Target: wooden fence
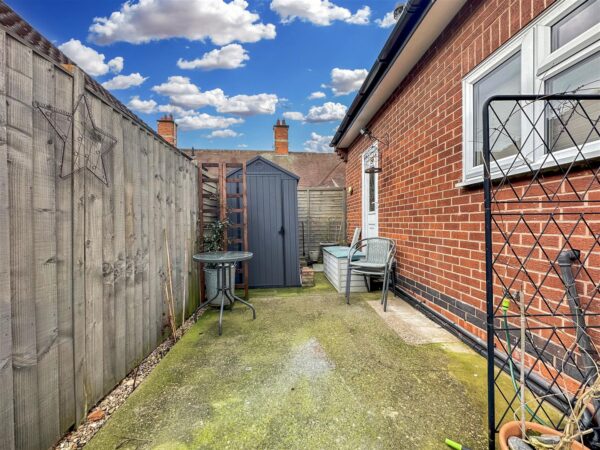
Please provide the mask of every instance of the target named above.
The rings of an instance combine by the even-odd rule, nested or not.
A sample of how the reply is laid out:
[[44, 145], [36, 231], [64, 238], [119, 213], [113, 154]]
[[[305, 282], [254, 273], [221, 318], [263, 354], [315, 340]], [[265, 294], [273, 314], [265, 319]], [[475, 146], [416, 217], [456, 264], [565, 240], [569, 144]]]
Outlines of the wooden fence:
[[[163, 300], [163, 281], [165, 274], [165, 233], [171, 255], [178, 318], [181, 322], [184, 308], [191, 313], [198, 304], [197, 274], [190, 258], [196, 245], [197, 197], [197, 168], [183, 155], [153, 133], [148, 127], [100, 92], [93, 92], [78, 67], [60, 65], [0, 30], [0, 437], [1, 447], [24, 449], [48, 448], [161, 342], [164, 335], [165, 310]], [[100, 150], [110, 135], [116, 139], [103, 159], [108, 181], [103, 184], [99, 165], [84, 156]], [[71, 117], [71, 128], [61, 130], [56, 117]], [[85, 130], [92, 123], [97, 132]]]
[[319, 250], [320, 243], [327, 242], [335, 242], [344, 243], [346, 239], [346, 192], [344, 188], [322, 187], [324, 188], [312, 188], [298, 189], [299, 243], [301, 257], [309, 258], [309, 251]]

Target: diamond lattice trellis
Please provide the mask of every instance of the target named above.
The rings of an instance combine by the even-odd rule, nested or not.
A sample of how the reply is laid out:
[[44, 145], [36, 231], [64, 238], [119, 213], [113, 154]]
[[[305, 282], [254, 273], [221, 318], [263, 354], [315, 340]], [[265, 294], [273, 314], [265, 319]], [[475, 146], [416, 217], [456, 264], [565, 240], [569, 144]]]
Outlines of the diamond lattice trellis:
[[[600, 342], [600, 197], [600, 95], [570, 95], [524, 96], [494, 96], [484, 107], [484, 158], [486, 217], [486, 269], [488, 328], [488, 354], [496, 354], [496, 369], [491, 365], [488, 375], [490, 448], [494, 448], [495, 435], [502, 423], [520, 416], [521, 411], [519, 378], [523, 369], [526, 388], [531, 392], [527, 397], [527, 419], [539, 421], [559, 430], [564, 426], [566, 414], [577, 395], [597, 377], [598, 352], [594, 349]], [[524, 346], [521, 337], [521, 310], [523, 306], [525, 323]], [[512, 373], [514, 381], [508, 384], [502, 373]], [[515, 116], [519, 117], [519, 129], [513, 126]], [[526, 364], [521, 366], [522, 356]]]

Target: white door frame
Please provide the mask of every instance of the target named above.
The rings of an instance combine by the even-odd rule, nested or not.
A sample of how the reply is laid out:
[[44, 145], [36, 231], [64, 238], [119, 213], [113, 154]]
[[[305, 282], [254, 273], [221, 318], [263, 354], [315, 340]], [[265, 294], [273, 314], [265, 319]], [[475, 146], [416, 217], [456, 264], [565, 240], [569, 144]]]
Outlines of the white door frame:
[[[365, 173], [367, 156], [371, 157], [370, 153], [375, 152], [376, 156], [374, 162], [376, 167], [378, 164], [378, 144], [375, 140], [371, 145], [361, 156], [361, 161], [362, 175], [361, 180], [362, 186], [362, 238], [377, 237], [378, 235], [378, 208], [379, 204], [378, 193], [378, 173], [372, 174]], [[374, 211], [369, 212], [369, 177], [374, 176], [374, 185], [375, 189], [374, 196]]]

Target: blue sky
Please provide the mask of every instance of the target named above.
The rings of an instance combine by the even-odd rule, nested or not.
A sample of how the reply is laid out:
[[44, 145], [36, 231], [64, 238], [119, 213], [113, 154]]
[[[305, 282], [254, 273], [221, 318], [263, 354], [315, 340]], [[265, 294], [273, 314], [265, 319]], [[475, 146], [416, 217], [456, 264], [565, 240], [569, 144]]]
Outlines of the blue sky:
[[153, 127], [164, 112], [173, 112], [180, 126], [179, 147], [245, 149], [272, 149], [272, 126], [277, 118], [287, 117], [290, 128], [290, 149], [296, 150], [328, 151], [327, 144], [366, 73], [373, 63], [394, 24], [389, 14], [398, 0], [363, 1], [350, 0], [133, 0], [124, 5], [122, 1], [102, 0], [8, 0], [9, 4], [37, 29], [106, 86], [116, 96]]

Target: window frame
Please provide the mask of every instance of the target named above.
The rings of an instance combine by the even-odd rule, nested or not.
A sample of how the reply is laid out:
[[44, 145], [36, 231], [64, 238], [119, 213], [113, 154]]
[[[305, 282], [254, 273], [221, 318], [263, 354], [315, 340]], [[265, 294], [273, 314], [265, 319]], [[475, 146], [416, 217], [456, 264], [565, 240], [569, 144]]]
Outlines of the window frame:
[[[546, 80], [559, 74], [600, 51], [600, 24], [595, 25], [561, 47], [552, 52], [551, 27], [586, 1], [584, 0], [562, 0], [550, 7], [531, 23], [525, 27], [467, 74], [462, 81], [462, 93], [463, 121], [462, 128], [463, 168], [462, 181], [457, 186], [464, 186], [481, 183], [483, 179], [483, 165], [474, 166], [474, 156], [475, 146], [473, 140], [475, 132], [474, 87], [477, 82], [518, 52], [521, 51], [521, 94], [544, 93]], [[493, 177], [500, 177], [502, 170], [510, 169], [511, 174], [527, 173], [531, 169], [536, 170], [542, 165], [549, 167], [558, 165], [552, 157], [544, 161], [545, 155], [540, 136], [545, 136], [546, 119], [540, 119], [537, 125], [538, 134], [533, 130], [526, 118], [521, 118], [521, 135], [526, 138], [529, 133], [533, 133], [525, 143], [522, 152], [527, 155], [527, 165], [523, 159], [515, 162], [516, 156], [507, 157], [492, 163], [491, 172]], [[558, 164], [570, 162], [577, 153], [577, 149], [573, 147], [552, 153]], [[600, 140], [585, 145], [586, 158], [600, 156]], [[531, 109], [529, 117], [538, 117], [543, 106], [539, 103], [524, 106]]]

